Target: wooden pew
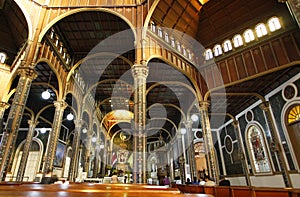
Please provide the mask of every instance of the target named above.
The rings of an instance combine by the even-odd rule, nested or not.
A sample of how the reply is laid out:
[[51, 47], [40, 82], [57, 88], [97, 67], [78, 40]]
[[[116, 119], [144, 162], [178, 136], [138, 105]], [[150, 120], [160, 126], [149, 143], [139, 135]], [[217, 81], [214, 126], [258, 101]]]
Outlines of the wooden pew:
[[159, 196], [170, 197], [212, 197], [211, 195], [201, 194], [184, 194], [176, 188], [169, 188], [162, 186], [145, 185], [133, 184], [106, 184], [84, 183], [73, 183], [69, 184], [12, 184], [0, 185], [0, 196], [2, 197], [12, 196], [12, 195], [21, 197], [38, 196], [49, 197], [56, 196], [60, 196], [62, 193], [64, 197], [81, 197], [87, 194], [90, 196], [105, 196], [116, 197], [123, 196], [134, 197], [138, 196], [149, 197]]
[[241, 197], [239, 196], [248, 197], [255, 197], [254, 191], [253, 191], [252, 187], [242, 186], [230, 186], [231, 193], [231, 197]]
[[284, 188], [272, 188], [258, 187], [254, 187], [255, 196], [258, 197], [264, 197], [268, 196], [273, 197], [289, 197], [290, 195], [290, 191]]
[[230, 186], [216, 186], [215, 189], [215, 197], [231, 197], [231, 190]]

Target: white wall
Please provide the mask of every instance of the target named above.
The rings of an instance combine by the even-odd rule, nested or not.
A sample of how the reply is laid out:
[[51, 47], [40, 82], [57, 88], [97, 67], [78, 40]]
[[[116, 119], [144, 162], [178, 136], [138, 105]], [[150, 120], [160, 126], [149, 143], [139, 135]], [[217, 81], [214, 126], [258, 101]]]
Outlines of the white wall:
[[269, 176], [252, 176], [250, 177], [252, 186], [261, 187], [271, 187], [284, 188], [285, 186], [284, 181], [282, 177], [282, 175], [271, 175]]
[[300, 188], [300, 175], [298, 174], [290, 174], [291, 180], [293, 187], [294, 188]]

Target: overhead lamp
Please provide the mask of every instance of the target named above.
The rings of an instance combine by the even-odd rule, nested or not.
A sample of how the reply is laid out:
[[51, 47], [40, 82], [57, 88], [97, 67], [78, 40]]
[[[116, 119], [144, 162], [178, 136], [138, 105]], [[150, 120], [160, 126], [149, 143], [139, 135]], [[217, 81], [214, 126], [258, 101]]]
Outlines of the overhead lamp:
[[101, 149], [105, 148], [104, 147], [104, 144], [102, 142], [99, 147]]
[[87, 133], [87, 129], [85, 128], [83, 128], [82, 133]]
[[45, 131], [47, 131], [45, 127], [41, 128], [40, 132], [43, 134], [47, 132]]
[[180, 130], [182, 135], [186, 134], [186, 128], [181, 128]]
[[[51, 95], [48, 89], [44, 91], [43, 91], [41, 96], [43, 96], [41, 97], [45, 100], [48, 100], [51, 96]], [[49, 78], [47, 86], [48, 88], [50, 84], [51, 76], [52, 72], [50, 72]]]
[[48, 89], [42, 92], [42, 97], [44, 100], [48, 100], [49, 99], [51, 95], [49, 91], [48, 90]]
[[198, 121], [199, 118], [198, 115], [194, 114], [191, 116], [192, 121], [194, 122]]
[[97, 139], [94, 135], [94, 138], [93, 136], [91, 140], [94, 144], [97, 140]]
[[67, 120], [71, 121], [72, 120], [74, 119], [74, 115], [71, 113], [70, 112], [67, 116]]

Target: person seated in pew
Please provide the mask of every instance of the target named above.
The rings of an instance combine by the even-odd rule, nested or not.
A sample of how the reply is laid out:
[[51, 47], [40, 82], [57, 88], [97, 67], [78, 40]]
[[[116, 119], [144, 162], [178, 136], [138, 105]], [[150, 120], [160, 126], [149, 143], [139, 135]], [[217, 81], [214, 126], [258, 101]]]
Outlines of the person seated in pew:
[[230, 186], [231, 185], [230, 181], [225, 178], [225, 176], [221, 175], [220, 177], [219, 186]]
[[197, 181], [197, 177], [194, 177], [193, 181], [193, 185], [199, 185], [199, 182]]
[[187, 178], [186, 182], [184, 183], [188, 185], [188, 184], [192, 184], [191, 180], [189, 179], [191, 178]]
[[58, 182], [58, 177], [56, 175], [52, 175], [52, 170], [48, 169], [46, 172], [45, 176], [42, 177], [41, 184], [52, 184], [56, 182], [57, 180]]
[[217, 184], [215, 182], [211, 180], [209, 176], [206, 175], [204, 178], [205, 178], [205, 186], [214, 186]]

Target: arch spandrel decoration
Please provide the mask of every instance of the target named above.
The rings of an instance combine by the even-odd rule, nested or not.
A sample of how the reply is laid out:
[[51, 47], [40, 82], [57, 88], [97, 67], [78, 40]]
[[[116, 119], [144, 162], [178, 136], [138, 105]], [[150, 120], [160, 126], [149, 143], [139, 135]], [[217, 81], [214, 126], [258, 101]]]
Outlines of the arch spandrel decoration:
[[294, 107], [290, 109], [288, 116], [288, 123], [291, 124], [296, 123], [294, 122], [299, 122], [300, 120], [300, 105], [298, 105], [294, 106]]

